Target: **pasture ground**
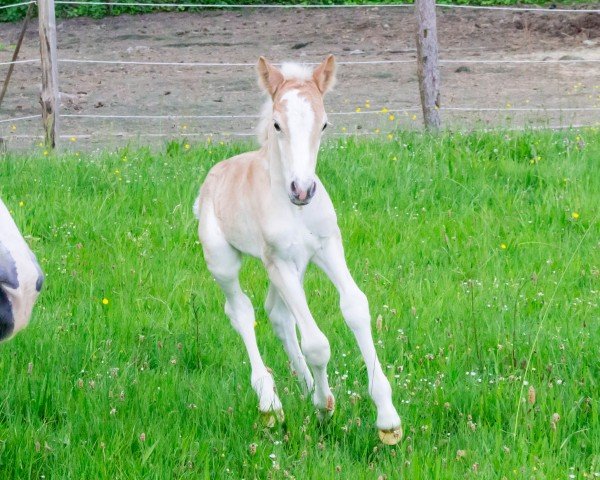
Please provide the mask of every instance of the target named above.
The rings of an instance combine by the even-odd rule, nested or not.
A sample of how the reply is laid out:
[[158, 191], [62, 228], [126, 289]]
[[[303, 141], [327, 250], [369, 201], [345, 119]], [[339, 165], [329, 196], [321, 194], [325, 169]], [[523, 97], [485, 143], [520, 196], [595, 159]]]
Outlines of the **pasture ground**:
[[[319, 10], [243, 10], [159, 13], [118, 17], [59, 19], [57, 29], [59, 60], [109, 60], [131, 62], [174, 62], [255, 63], [260, 55], [276, 61], [320, 62], [330, 52], [341, 62], [399, 60], [409, 63], [374, 65], [340, 65], [337, 88], [327, 98], [328, 112], [361, 112], [357, 115], [332, 116], [333, 130], [338, 134], [352, 133], [371, 134], [401, 129], [417, 129], [422, 125], [415, 61], [415, 19], [411, 8], [343, 8]], [[444, 125], [455, 129], [500, 127], [593, 124], [599, 120], [600, 96], [600, 63], [580, 61], [600, 58], [600, 16], [596, 14], [450, 10], [438, 8], [440, 59], [466, 61], [441, 65], [443, 107], [485, 109], [481, 111], [443, 110]], [[256, 115], [263, 98], [257, 86], [255, 68], [245, 66], [209, 67], [59, 63], [60, 88], [66, 95], [63, 113], [67, 115]], [[252, 118], [195, 119], [147, 118], [142, 119], [62, 117], [61, 133], [95, 148], [118, 145], [141, 135], [141, 145], [158, 144], [184, 133], [203, 137], [210, 133], [252, 135], [256, 120]], [[41, 73], [37, 64], [21, 64], [17, 66], [2, 110], [7, 118], [39, 114], [39, 89]], [[31, 146], [42, 131], [39, 118], [21, 122], [0, 124], [0, 133], [11, 149]], [[2, 24], [0, 31], [0, 62], [9, 60], [21, 26], [17, 24]], [[39, 38], [33, 25], [26, 36], [20, 59], [39, 59]], [[541, 63], [467, 63], [475, 60], [536, 60]], [[385, 115], [368, 114], [383, 108], [396, 111], [392, 121]], [[563, 58], [574, 63], [552, 63]]]
[[286, 414], [286, 424], [267, 432], [260, 428], [245, 350], [222, 312], [223, 297], [204, 267], [191, 206], [200, 183], [212, 163], [248, 148], [247, 144], [173, 143], [158, 153], [128, 148], [91, 156], [77, 153], [55, 156], [10, 154], [0, 164], [0, 192], [48, 275], [30, 327], [0, 349], [0, 479], [132, 478], [331, 479], [431, 478], [542, 479], [598, 478], [600, 474], [599, 361], [600, 226], [598, 222], [600, 138], [596, 129], [583, 131], [422, 135], [397, 132], [390, 141], [331, 140], [324, 145], [318, 170], [337, 207], [350, 268], [370, 300], [376, 344], [404, 423], [405, 440], [394, 448], [379, 445], [362, 360], [338, 310], [336, 292], [320, 272], [309, 269], [305, 286], [314, 315], [332, 343], [330, 379], [338, 406], [332, 421], [321, 426], [289, 371], [283, 349], [272, 332], [262, 305], [268, 285], [262, 267], [253, 259], [245, 263], [242, 282], [256, 308], [258, 340], [266, 362], [273, 369]]

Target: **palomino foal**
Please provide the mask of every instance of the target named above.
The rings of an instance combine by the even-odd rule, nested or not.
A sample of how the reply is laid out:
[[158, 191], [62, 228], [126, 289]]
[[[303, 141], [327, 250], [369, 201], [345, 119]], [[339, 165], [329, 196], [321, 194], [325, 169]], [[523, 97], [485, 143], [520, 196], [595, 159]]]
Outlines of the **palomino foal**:
[[0, 199], [0, 341], [9, 338], [28, 324], [32, 309], [44, 281], [44, 277], [34, 255], [28, 247], [4, 203]]
[[[244, 341], [251, 363], [251, 383], [259, 398], [259, 408], [269, 426], [283, 419], [282, 405], [276, 393], [273, 378], [260, 356], [254, 330], [254, 311], [249, 298], [243, 293], [238, 280], [242, 253], [261, 258], [266, 268], [271, 282], [265, 304], [270, 320], [306, 390], [313, 392], [313, 402], [320, 417], [331, 415], [334, 409], [334, 398], [328, 384], [326, 369], [330, 356], [330, 347], [327, 339], [318, 327], [308, 307], [302, 284], [307, 263], [313, 262], [327, 274], [339, 291], [341, 309], [345, 320], [354, 333], [367, 367], [370, 393], [377, 408], [377, 426], [383, 443], [395, 444], [402, 438], [401, 421], [392, 403], [391, 387], [382, 370], [373, 344], [367, 298], [353, 280], [345, 261], [340, 232], [332, 202], [315, 172], [322, 131], [328, 126], [322, 96], [333, 86], [335, 75], [335, 58], [331, 55], [313, 71], [296, 64], [284, 64], [280, 71], [261, 57], [258, 64], [259, 82], [271, 97], [264, 109], [260, 130], [262, 149], [239, 155], [219, 163], [209, 171], [194, 207], [199, 221], [199, 234], [207, 266], [226, 295], [225, 312]], [[302, 339], [299, 346], [296, 327]]]

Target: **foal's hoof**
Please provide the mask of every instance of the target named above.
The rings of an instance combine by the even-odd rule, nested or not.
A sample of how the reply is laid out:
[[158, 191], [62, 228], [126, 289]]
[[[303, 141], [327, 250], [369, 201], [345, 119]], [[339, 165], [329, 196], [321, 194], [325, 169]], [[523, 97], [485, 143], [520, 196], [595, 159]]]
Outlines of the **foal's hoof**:
[[274, 410], [265, 412], [261, 412], [261, 421], [262, 425], [266, 428], [273, 428], [278, 422], [283, 423], [285, 419], [284, 413], [282, 409]]
[[382, 443], [386, 445], [392, 446], [398, 444], [401, 440], [403, 436], [403, 432], [401, 426], [397, 427], [397, 428], [389, 430], [379, 430], [379, 437]]
[[330, 419], [333, 415], [335, 408], [335, 400], [333, 396], [329, 395], [326, 400], [325, 407], [317, 407], [317, 416], [320, 421], [324, 421]]

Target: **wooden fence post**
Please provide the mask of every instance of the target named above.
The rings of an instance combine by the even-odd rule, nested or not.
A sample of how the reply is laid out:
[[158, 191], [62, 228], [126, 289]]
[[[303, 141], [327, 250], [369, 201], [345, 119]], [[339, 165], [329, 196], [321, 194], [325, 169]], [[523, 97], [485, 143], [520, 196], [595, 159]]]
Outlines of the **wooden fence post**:
[[438, 63], [438, 50], [436, 21], [435, 0], [415, 0], [415, 10], [417, 25], [416, 43], [417, 47], [417, 73], [425, 127], [429, 129], [439, 129], [441, 125], [439, 110], [440, 106], [440, 77]]
[[54, 148], [57, 144], [59, 137], [59, 118], [60, 98], [58, 82], [58, 68], [57, 57], [55, 13], [54, 0], [38, 0], [38, 8], [41, 62], [42, 74], [42, 88], [40, 96], [40, 101], [42, 108], [42, 115], [45, 133], [45, 143], [47, 148]]

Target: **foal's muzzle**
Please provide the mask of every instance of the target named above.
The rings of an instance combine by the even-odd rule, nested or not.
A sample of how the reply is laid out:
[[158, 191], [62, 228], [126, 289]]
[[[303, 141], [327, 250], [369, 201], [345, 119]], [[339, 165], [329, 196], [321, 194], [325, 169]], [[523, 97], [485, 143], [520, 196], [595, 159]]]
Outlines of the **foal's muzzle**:
[[296, 181], [292, 181], [290, 187], [291, 194], [290, 195], [290, 199], [293, 204], [300, 206], [306, 205], [310, 202], [314, 195], [316, 191], [316, 182], [313, 182], [307, 190], [301, 189]]

